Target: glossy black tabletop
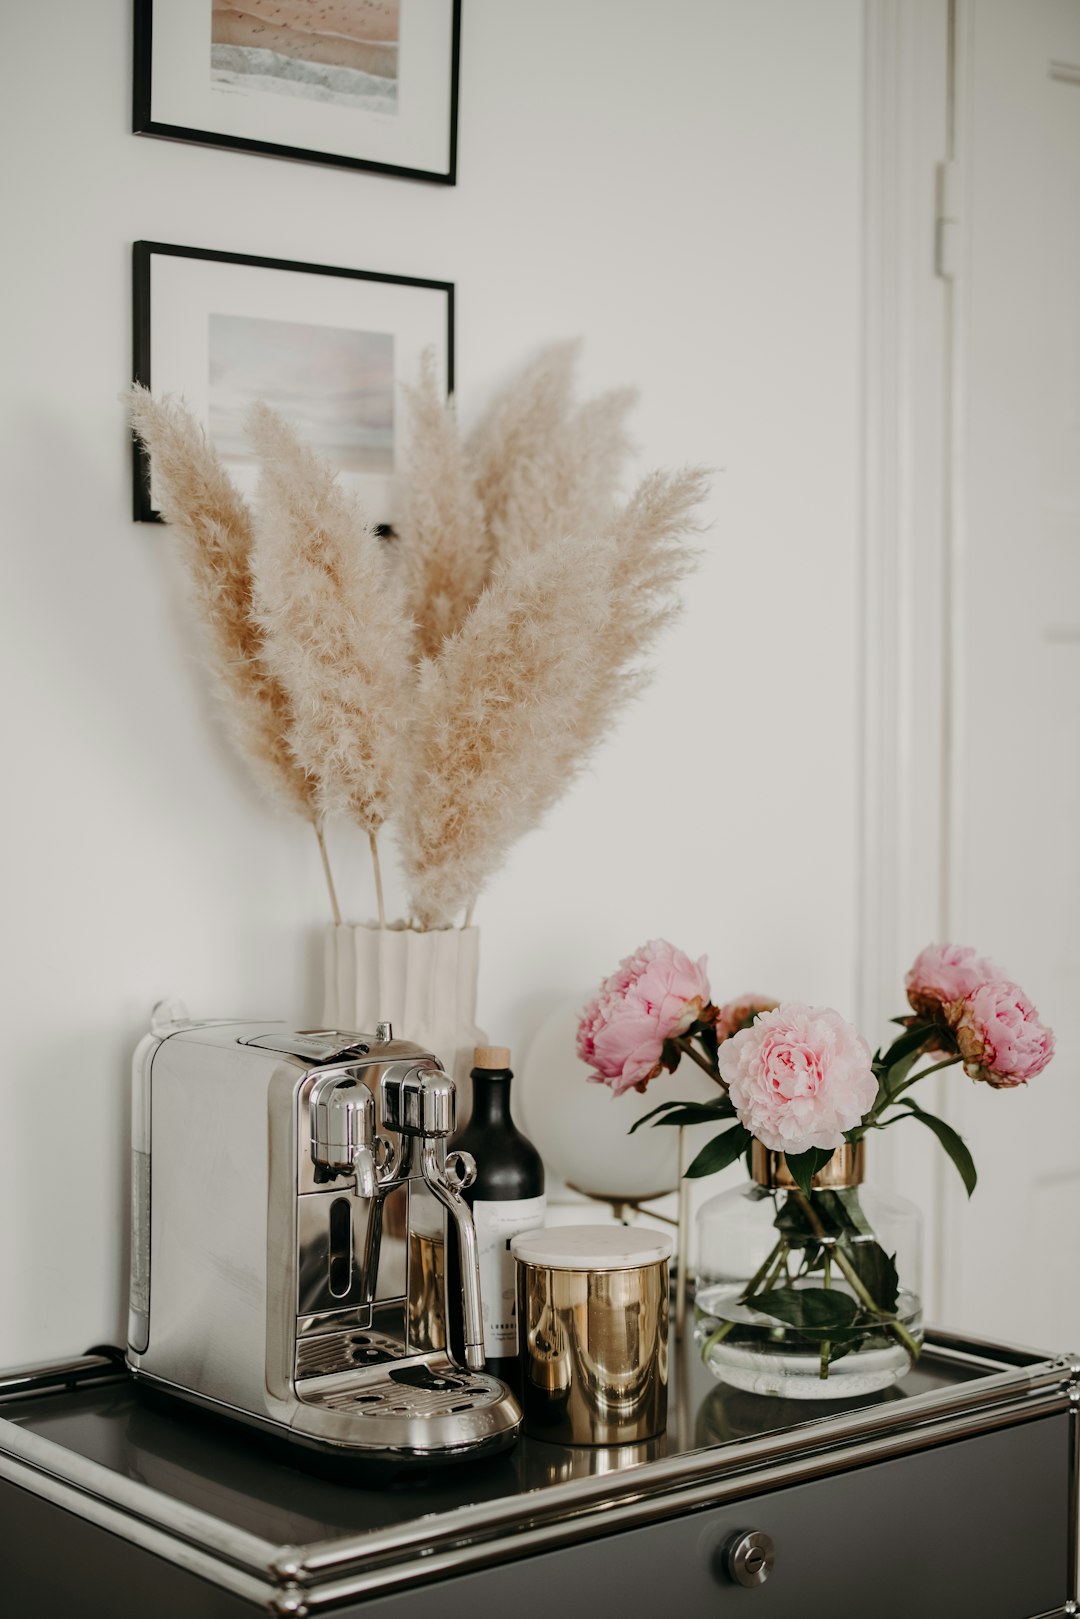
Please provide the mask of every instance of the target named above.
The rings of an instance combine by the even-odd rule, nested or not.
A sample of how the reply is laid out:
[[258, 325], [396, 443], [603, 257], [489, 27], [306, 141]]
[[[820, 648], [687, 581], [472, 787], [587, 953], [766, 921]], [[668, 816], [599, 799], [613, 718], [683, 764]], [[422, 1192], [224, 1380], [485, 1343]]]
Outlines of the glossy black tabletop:
[[292, 1464], [248, 1429], [138, 1389], [121, 1371], [100, 1381], [7, 1398], [0, 1402], [0, 1418], [249, 1533], [278, 1544], [299, 1545], [409, 1523], [456, 1508], [530, 1495], [550, 1487], [631, 1469], [656, 1460], [776, 1434], [948, 1388], [1004, 1370], [1000, 1362], [927, 1349], [919, 1366], [894, 1388], [855, 1401], [785, 1401], [742, 1393], [715, 1381], [688, 1343], [673, 1352], [667, 1434], [645, 1444], [616, 1448], [563, 1446], [525, 1437], [504, 1456], [390, 1478], [327, 1478]]

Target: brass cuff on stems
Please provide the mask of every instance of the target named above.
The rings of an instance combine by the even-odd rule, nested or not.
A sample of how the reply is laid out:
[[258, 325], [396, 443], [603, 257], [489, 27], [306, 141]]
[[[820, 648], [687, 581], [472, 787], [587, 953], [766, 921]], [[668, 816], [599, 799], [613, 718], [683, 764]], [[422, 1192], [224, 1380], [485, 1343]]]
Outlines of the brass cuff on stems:
[[[814, 1176], [811, 1184], [813, 1189], [837, 1189], [859, 1186], [864, 1180], [865, 1143], [861, 1140], [853, 1144], [845, 1143], [835, 1151], [828, 1163]], [[795, 1190], [796, 1184], [783, 1153], [768, 1149], [755, 1138], [752, 1143], [751, 1164], [751, 1177], [757, 1184], [768, 1189]]]

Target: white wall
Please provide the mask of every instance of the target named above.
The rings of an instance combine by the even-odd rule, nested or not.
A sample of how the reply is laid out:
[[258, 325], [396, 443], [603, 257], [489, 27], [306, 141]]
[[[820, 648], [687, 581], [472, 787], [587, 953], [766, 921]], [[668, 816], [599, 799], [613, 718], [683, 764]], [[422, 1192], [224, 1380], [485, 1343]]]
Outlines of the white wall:
[[[0, 1170], [0, 1365], [76, 1351], [121, 1333], [125, 1259], [127, 1063], [155, 998], [178, 993], [196, 1012], [317, 1018], [323, 889], [311, 835], [263, 807], [220, 736], [179, 597], [167, 531], [130, 522], [128, 453], [118, 392], [129, 379], [129, 247], [135, 237], [455, 280], [458, 290], [458, 392], [466, 418], [544, 341], [583, 333], [587, 387], [638, 383], [641, 467], [702, 460], [718, 468], [703, 563], [651, 690], [541, 832], [524, 842], [479, 909], [486, 940], [479, 1014], [493, 1037], [520, 1045], [556, 1000], [585, 992], [626, 950], [657, 932], [710, 957], [718, 996], [754, 986], [854, 1009], [857, 814], [857, 542], [861, 7], [851, 0], [683, 0], [464, 0], [459, 186], [451, 190], [130, 136], [130, 8], [125, 0], [58, 0], [17, 9], [5, 22], [4, 195], [2, 477], [6, 570], [1, 641], [6, 672]], [[355, 913], [369, 910], [361, 860], [345, 829], [334, 835]]]

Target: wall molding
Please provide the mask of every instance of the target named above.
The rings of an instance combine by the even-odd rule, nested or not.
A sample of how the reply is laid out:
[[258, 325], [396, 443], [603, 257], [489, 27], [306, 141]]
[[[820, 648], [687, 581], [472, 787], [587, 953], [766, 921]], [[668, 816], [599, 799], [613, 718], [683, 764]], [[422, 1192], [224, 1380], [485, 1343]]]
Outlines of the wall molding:
[[[858, 1016], [861, 1028], [882, 1033], [902, 1006], [902, 974], [921, 945], [948, 934], [951, 664], [949, 435], [951, 290], [935, 270], [940, 166], [950, 156], [950, 0], [864, 0], [864, 161], [861, 554], [861, 774]], [[913, 1197], [928, 1215], [925, 1291], [928, 1313], [939, 1314], [942, 1184], [936, 1144], [900, 1127], [874, 1139], [875, 1178]]]

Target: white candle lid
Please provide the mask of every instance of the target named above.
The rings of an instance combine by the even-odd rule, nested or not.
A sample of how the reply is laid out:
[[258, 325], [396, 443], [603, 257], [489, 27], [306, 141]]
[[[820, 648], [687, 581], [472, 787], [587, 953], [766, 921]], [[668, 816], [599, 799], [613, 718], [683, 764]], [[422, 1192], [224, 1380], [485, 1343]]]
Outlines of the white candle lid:
[[672, 1251], [672, 1239], [665, 1234], [648, 1227], [578, 1225], [574, 1226], [556, 1226], [531, 1230], [512, 1238], [512, 1254], [521, 1262], [546, 1268], [580, 1271], [610, 1271], [635, 1268], [658, 1263], [669, 1258]]

